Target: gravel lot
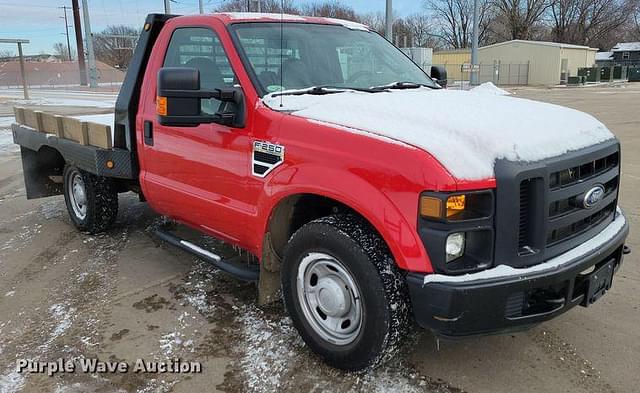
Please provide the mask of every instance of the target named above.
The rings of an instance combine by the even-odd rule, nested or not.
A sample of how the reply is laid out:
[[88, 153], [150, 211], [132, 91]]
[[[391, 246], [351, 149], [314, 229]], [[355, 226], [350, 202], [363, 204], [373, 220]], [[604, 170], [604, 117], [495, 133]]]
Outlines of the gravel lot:
[[[430, 333], [417, 330], [411, 334], [403, 351], [392, 363], [366, 374], [347, 374], [328, 368], [306, 349], [279, 306], [262, 309], [255, 306], [256, 287], [232, 280], [189, 255], [158, 242], [151, 233], [156, 226], [169, 225], [131, 194], [121, 195], [117, 226], [104, 235], [90, 236], [76, 232], [67, 215], [62, 197], [26, 201], [17, 147], [9, 144], [8, 122], [0, 116], [0, 392], [24, 391], [91, 392], [133, 391], [150, 392], [250, 391], [343, 392], [634, 392], [640, 384], [640, 269], [637, 253], [627, 257], [610, 293], [589, 309], [580, 308], [524, 333], [439, 342]], [[627, 244], [636, 249], [640, 237], [635, 229], [640, 211], [640, 197], [633, 193], [640, 188], [640, 135], [640, 83], [609, 87], [550, 89], [521, 88], [514, 90], [517, 96], [561, 104], [591, 113], [605, 123], [623, 142], [622, 204], [633, 229]], [[86, 374], [26, 375], [15, 373], [16, 358], [46, 360], [83, 358], [130, 361], [179, 358], [202, 363], [202, 374]], [[212, 239], [202, 239], [222, 254], [234, 252]], [[12, 99], [0, 97], [0, 113], [7, 111]], [[60, 107], [70, 113], [91, 113], [86, 110]], [[184, 236], [201, 237], [185, 230]]]

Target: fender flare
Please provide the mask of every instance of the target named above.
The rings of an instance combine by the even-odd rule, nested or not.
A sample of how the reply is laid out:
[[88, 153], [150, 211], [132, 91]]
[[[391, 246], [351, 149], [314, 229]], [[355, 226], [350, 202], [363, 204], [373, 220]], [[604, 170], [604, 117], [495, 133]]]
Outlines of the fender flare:
[[267, 233], [271, 215], [280, 202], [289, 197], [299, 194], [311, 194], [326, 197], [337, 201], [352, 209], [363, 217], [376, 229], [388, 246], [399, 268], [412, 271], [432, 272], [430, 260], [416, 230], [409, 223], [398, 209], [386, 195], [364, 179], [351, 172], [312, 164], [285, 167], [269, 177], [258, 200], [257, 211], [261, 221], [258, 225], [262, 235]]

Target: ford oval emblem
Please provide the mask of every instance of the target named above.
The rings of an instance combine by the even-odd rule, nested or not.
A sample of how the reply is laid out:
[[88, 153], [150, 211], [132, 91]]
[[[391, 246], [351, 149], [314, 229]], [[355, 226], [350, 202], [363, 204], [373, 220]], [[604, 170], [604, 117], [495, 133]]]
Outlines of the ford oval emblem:
[[589, 209], [593, 207], [599, 203], [603, 198], [605, 194], [605, 188], [601, 185], [597, 185], [592, 188], [585, 193], [583, 201], [583, 206], [585, 209]]

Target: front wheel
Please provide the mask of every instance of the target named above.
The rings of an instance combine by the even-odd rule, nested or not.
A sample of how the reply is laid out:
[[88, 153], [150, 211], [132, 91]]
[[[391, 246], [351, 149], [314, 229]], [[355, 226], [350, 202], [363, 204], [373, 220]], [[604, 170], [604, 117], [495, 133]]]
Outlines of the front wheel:
[[285, 305], [297, 330], [309, 347], [317, 353], [331, 366], [347, 370], [360, 370], [374, 366], [395, 353], [408, 326], [409, 304], [404, 280], [384, 242], [372, 228], [357, 215], [341, 214], [322, 218], [306, 224], [294, 234], [286, 248], [282, 273], [282, 286]]
[[117, 191], [110, 179], [93, 175], [74, 166], [66, 165], [64, 171], [63, 177], [64, 187], [64, 197], [68, 212], [72, 221], [77, 228], [88, 233], [95, 234], [103, 231], [109, 228], [116, 218], [118, 209], [118, 196]]

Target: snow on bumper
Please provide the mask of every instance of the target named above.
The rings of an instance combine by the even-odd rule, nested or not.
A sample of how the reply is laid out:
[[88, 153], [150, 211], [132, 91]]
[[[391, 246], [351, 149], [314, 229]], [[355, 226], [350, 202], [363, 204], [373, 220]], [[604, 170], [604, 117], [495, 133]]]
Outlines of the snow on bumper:
[[475, 273], [458, 276], [453, 276], [437, 274], [430, 274], [425, 276], [423, 284], [438, 282], [470, 282], [487, 280], [515, 278], [516, 277], [523, 278], [535, 273], [539, 273], [552, 272], [579, 259], [580, 259], [601, 247], [615, 237], [627, 227], [626, 219], [621, 209], [617, 207], [615, 220], [600, 233], [581, 245], [567, 252], [540, 264], [525, 268], [515, 268], [505, 265], [500, 265], [493, 268]]

